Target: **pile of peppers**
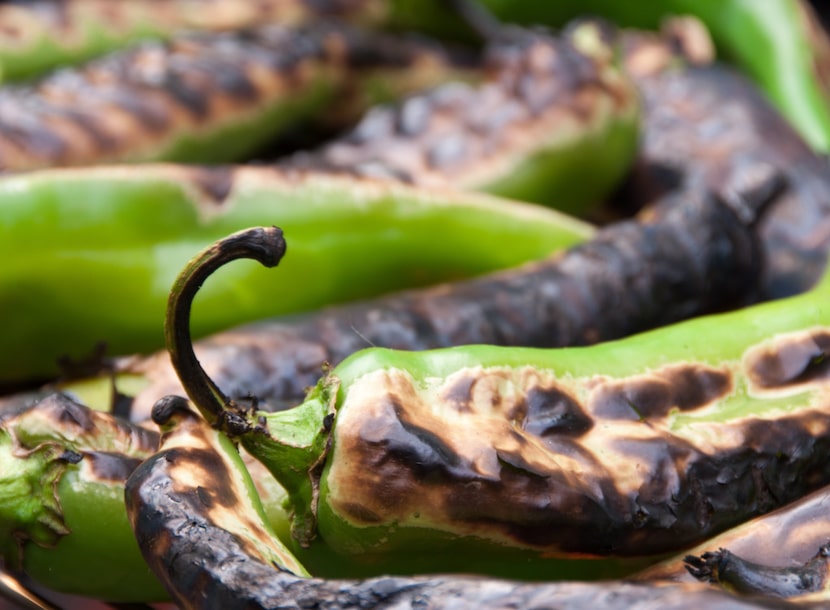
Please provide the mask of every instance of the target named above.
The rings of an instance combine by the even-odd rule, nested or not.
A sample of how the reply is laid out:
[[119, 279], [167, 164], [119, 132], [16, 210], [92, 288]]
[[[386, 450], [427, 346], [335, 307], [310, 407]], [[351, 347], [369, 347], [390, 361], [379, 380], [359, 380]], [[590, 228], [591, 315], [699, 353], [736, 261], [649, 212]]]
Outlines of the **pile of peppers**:
[[324, 0], [306, 1], [144, 0], [116, 7], [100, 0], [42, 0], [0, 6], [0, 151], [0, 312], [6, 328], [0, 340], [0, 609], [170, 602], [182, 608], [600, 607], [821, 608], [830, 602], [830, 522], [824, 509], [830, 489], [830, 176], [825, 157], [830, 151], [830, 38], [807, 0], [664, 0], [635, 4], [604, 0]]

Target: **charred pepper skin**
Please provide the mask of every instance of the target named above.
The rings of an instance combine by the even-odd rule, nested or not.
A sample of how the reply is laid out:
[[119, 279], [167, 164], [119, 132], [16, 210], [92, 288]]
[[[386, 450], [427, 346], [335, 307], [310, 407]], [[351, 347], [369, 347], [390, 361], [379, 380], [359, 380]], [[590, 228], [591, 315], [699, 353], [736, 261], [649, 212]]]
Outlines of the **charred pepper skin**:
[[660, 562], [631, 577], [636, 580], [650, 581], [654, 579], [687, 582], [698, 579], [720, 584], [727, 588], [753, 594], [765, 590], [778, 597], [796, 597], [800, 602], [808, 599], [815, 602], [830, 599], [827, 574], [827, 542], [830, 538], [830, 522], [827, 511], [827, 504], [830, 499], [830, 487], [826, 486], [776, 510], [741, 524], [701, 544]]
[[686, 569], [698, 580], [716, 583], [742, 594], [764, 595], [769, 597], [794, 598], [823, 591], [828, 587], [828, 556], [830, 556], [830, 547], [824, 545], [810, 561], [802, 565], [787, 567], [768, 567], [739, 557], [725, 548], [698, 556], [690, 555], [685, 558]]
[[[773, 195], [757, 228], [764, 260], [758, 298], [779, 298], [807, 290], [820, 277], [830, 246], [830, 182], [823, 162], [761, 96], [757, 89], [725, 67], [685, 68], [683, 62], [664, 36], [633, 41], [631, 33], [625, 32], [623, 48], [630, 73], [645, 96], [643, 148], [632, 179], [627, 186], [628, 201], [648, 202], [664, 198], [666, 207], [701, 196], [709, 188], [723, 193], [735, 189], [728, 184], [743, 174], [751, 176], [753, 164], [771, 167], [785, 177], [786, 186]], [[198, 342], [198, 350], [205, 368], [233, 398], [242, 398], [250, 394], [275, 407], [292, 405], [301, 398], [304, 388], [317, 382], [322, 362], [334, 364], [357, 349], [371, 345], [408, 349], [422, 349], [449, 345], [450, 340], [460, 343], [536, 341], [545, 334], [557, 338], [557, 332], [538, 330], [525, 322], [546, 319], [539, 314], [546, 310], [554, 317], [543, 323], [553, 326], [563, 307], [546, 305], [556, 291], [542, 289], [551, 282], [540, 264], [516, 271], [527, 275], [527, 281], [492, 275], [489, 288], [485, 280], [458, 284], [459, 293], [446, 287], [377, 300], [363, 305], [329, 308], [309, 317], [273, 321], [223, 332]], [[123, 359], [116, 365], [120, 389], [131, 397], [136, 419], [146, 418], [159, 395], [183, 392], [164, 352], [144, 359]], [[92, 397], [98, 387], [108, 396], [110, 379], [101, 377], [86, 386], [65, 386], [101, 408], [110, 408], [111, 402]], [[524, 332], [510, 335], [508, 327], [494, 328], [491, 320], [516, 307], [530, 307], [529, 314], [516, 317]], [[509, 287], [515, 292], [504, 294], [504, 307], [494, 311], [485, 296]], [[760, 134], [773, 133], [778, 146], [766, 146]], [[428, 327], [435, 340], [418, 340], [418, 333]], [[705, 131], [698, 126], [704, 121], [721, 127]], [[647, 298], [643, 306], [661, 309]], [[657, 71], [644, 71], [643, 66], [658, 66]], [[519, 289], [529, 297], [519, 303]], [[670, 196], [668, 192], [679, 189], [685, 194]], [[634, 325], [618, 332], [634, 332]]]
[[[448, 186], [491, 193], [499, 196], [549, 205], [582, 217], [619, 183], [628, 168], [615, 160], [634, 157], [638, 141], [640, 96], [621, 69], [616, 41], [618, 32], [589, 20], [572, 23], [557, 36], [538, 30], [511, 30], [512, 36], [489, 43], [486, 54], [488, 78], [476, 85], [451, 83], [411, 97], [397, 105], [373, 109], [351, 132], [316, 151], [297, 155], [289, 165], [353, 175], [381, 176], [421, 186]], [[606, 160], [613, 160], [614, 167], [606, 166]]]
[[[304, 561], [311, 561], [316, 570], [322, 559], [314, 555], [316, 546], [330, 542], [341, 553], [339, 569], [332, 561], [321, 568], [342, 574], [345, 562], [353, 572], [371, 572], [371, 564], [358, 570], [361, 554], [354, 542], [369, 543], [375, 526], [355, 523], [344, 525], [344, 514], [367, 516], [369, 511], [356, 509], [359, 501], [370, 507], [375, 500], [362, 494], [361, 485], [350, 487], [353, 505], [332, 518], [325, 506], [335, 496], [320, 485], [319, 511], [309, 513], [309, 506], [314, 505], [314, 489], [302, 488], [313, 482], [308, 465], [319, 464], [319, 455], [335, 463], [336, 451], [349, 449], [348, 428], [355, 429], [353, 415], [362, 413], [343, 406], [344, 401], [337, 398], [338, 385], [343, 388], [343, 396], [360, 394], [359, 388], [384, 387], [384, 376], [395, 369], [416, 371], [419, 379], [446, 379], [450, 371], [471, 363], [484, 368], [470, 370], [468, 379], [460, 372], [452, 391], [435, 392], [447, 406], [441, 411], [459, 418], [471, 428], [482, 401], [473, 395], [483, 393], [485, 404], [494, 404], [487, 397], [493, 383], [500, 388], [505, 409], [510, 395], [505, 389], [513, 379], [517, 388], [530, 389], [528, 406], [515, 405], [517, 432], [545, 438], [547, 443], [559, 442], [563, 448], [575, 447], [602, 428], [622, 429], [635, 435], [644, 447], [649, 445], [646, 436], [653, 427], [658, 433], [665, 421], [702, 438], [754, 438], [774, 421], [778, 427], [775, 437], [761, 439], [757, 454], [737, 454], [726, 446], [711, 450], [712, 459], [697, 454], [681, 440], [667, 435], [663, 442], [699, 464], [698, 481], [703, 482], [708, 471], [712, 476], [712, 507], [696, 516], [714, 515], [712, 527], [720, 527], [724, 512], [747, 509], [751, 503], [744, 498], [727, 498], [724, 486], [730, 491], [743, 490], [760, 501], [756, 510], [766, 510], [789, 493], [801, 493], [794, 481], [806, 482], [815, 476], [803, 470], [793, 479], [791, 473], [798, 460], [809, 471], [812, 458], [808, 447], [820, 445], [822, 418], [800, 402], [821, 384], [821, 367], [816, 368], [816, 350], [826, 343], [825, 336], [815, 330], [826, 320], [826, 309], [810, 294], [799, 301], [780, 302], [710, 320], [702, 319], [615, 343], [580, 349], [543, 351], [533, 350], [501, 350], [482, 346], [409, 355], [381, 350], [371, 351], [352, 358], [335, 369], [328, 382], [321, 385], [301, 408], [275, 415], [256, 413], [230, 418], [222, 416], [223, 425], [242, 437], [257, 455], [277, 456], [276, 448], [282, 451], [281, 468], [290, 462], [294, 474], [289, 477], [284, 470], [278, 475], [295, 498], [306, 497], [306, 505], [293, 506], [298, 519], [306, 519], [296, 531], [311, 535], [317, 527], [318, 537], [307, 552], [294, 542]], [[437, 430], [430, 427], [431, 415], [415, 426], [412, 418], [418, 415], [416, 391], [399, 400], [397, 433], [388, 436], [396, 445], [388, 447], [402, 457], [407, 455], [407, 439], [422, 439], [410, 448], [423, 452], [419, 463], [428, 467], [426, 448], [440, 441], [454, 426], [442, 422]], [[665, 524], [659, 485], [638, 492], [642, 511], [626, 527], [630, 528], [629, 552], [644, 552], [638, 532]], [[558, 372], [562, 382], [594, 392], [579, 402], [566, 400], [572, 387], [559, 391], [545, 384], [542, 376], [534, 387], [534, 375], [521, 373], [529, 361]], [[456, 514], [440, 523], [432, 522], [432, 544], [460, 544], [457, 535], [440, 532], [446, 524], [463, 527], [464, 515]], [[408, 570], [408, 554], [380, 547], [370, 550], [383, 561], [384, 570]], [[772, 485], [779, 479], [786, 484], [786, 489], [771, 488], [769, 494], [752, 492], [747, 476], [755, 467], [768, 473], [760, 479]], [[501, 462], [509, 472], [521, 473], [522, 467], [507, 468], [506, 464], [520, 464], [521, 453], [507, 453], [510, 447], [502, 447]], [[754, 390], [745, 396], [737, 390], [724, 401], [720, 395], [741, 384], [745, 373], [752, 381]], [[802, 406], [791, 414], [781, 413], [782, 394], [801, 389], [805, 392], [792, 394], [792, 405]], [[397, 428], [393, 417], [372, 418], [365, 414], [364, 425]], [[733, 345], [733, 355], [726, 357], [730, 363], [744, 359], [748, 364], [734, 372], [723, 362], [725, 346]], [[530, 557], [539, 552], [528, 549], [520, 537], [513, 537], [511, 543], [516, 551]], [[386, 473], [403, 483], [406, 471], [389, 474], [389, 463], [364, 471]], [[681, 521], [676, 526], [701, 535], [700, 523]], [[680, 403], [684, 411], [672, 414], [672, 405], [679, 395], [697, 397]], [[502, 541], [488, 549], [493, 557], [509, 552]], [[312, 469], [321, 482], [335, 480], [330, 471], [319, 473], [319, 467]], [[548, 563], [546, 575], [569, 573], [553, 563]], [[597, 363], [601, 362], [607, 376], [613, 370], [613, 377], [596, 376]], [[340, 400], [335, 417], [330, 417], [330, 400]], [[43, 425], [43, 435], [55, 435], [55, 426]], [[592, 561], [581, 567], [596, 572], [598, 563]], [[618, 471], [627, 462], [616, 458], [613, 465]], [[652, 493], [655, 504], [645, 504], [645, 493]], [[717, 419], [734, 411], [733, 417], [719, 424]], [[495, 427], [499, 418], [487, 420], [488, 430]], [[579, 454], [581, 450], [562, 453], [562, 459]], [[77, 412], [71, 419], [83, 421], [88, 417]], [[454, 447], [450, 439], [445, 439], [444, 452]], [[284, 447], [278, 441], [283, 435], [291, 437]], [[616, 445], [614, 441], [599, 444], [609, 450]], [[528, 561], [515, 562], [525, 573]], [[592, 472], [601, 476], [600, 464], [593, 465]], [[668, 478], [671, 466], [665, 461], [663, 471]], [[778, 333], [766, 346], [761, 339]], [[336, 439], [330, 452], [326, 452], [330, 438]], [[465, 556], [455, 553], [439, 553], [443, 557]], [[555, 402], [552, 412], [545, 406], [551, 399]], [[484, 430], [474, 438], [489, 439]], [[776, 370], [789, 371], [790, 378], [780, 375]], [[514, 533], [526, 525], [513, 523]], [[608, 548], [593, 548], [592, 552], [608, 552]], [[406, 381], [396, 373], [388, 377]], [[705, 339], [714, 333], [719, 341]], [[453, 468], [461, 474], [461, 462]], [[625, 547], [615, 547], [614, 551], [625, 552]], [[488, 505], [478, 501], [467, 506]], [[42, 560], [48, 561], [48, 553], [44, 550]], [[78, 545], [85, 544], [79, 532]], [[789, 355], [778, 361], [776, 354]], [[707, 470], [707, 459], [715, 460]], [[620, 439], [624, 446], [633, 440]], [[516, 379], [531, 382], [523, 386]], [[526, 417], [520, 416], [523, 408], [527, 409]], [[807, 379], [814, 373], [819, 376], [813, 380]], [[435, 463], [437, 474], [443, 467]], [[501, 436], [492, 440], [495, 447]], [[263, 434], [267, 429], [274, 438]], [[764, 457], [763, 451], [775, 452]], [[244, 432], [249, 425], [253, 433]]]
[[556, 26], [579, 15], [590, 14], [606, 17], [622, 27], [657, 28], [665, 17], [680, 15], [692, 15], [700, 19], [709, 30], [723, 58], [729, 60], [752, 78], [817, 152], [830, 152], [830, 106], [816, 73], [817, 50], [822, 45], [809, 43], [816, 29], [809, 6], [800, 0], [770, 0], [761, 7], [754, 2], [743, 0], [664, 0], [633, 5], [612, 0], [592, 0], [588, 2], [537, 3], [532, 0], [480, 0], [498, 17], [510, 22], [546, 24]]
[[42, 400], [36, 407], [4, 416], [0, 422], [0, 490], [3, 500], [0, 504], [0, 555], [8, 568], [23, 572], [41, 585], [58, 591], [127, 602], [164, 600], [165, 591], [143, 562], [131, 532], [123, 500], [124, 481], [140, 462], [158, 449], [158, 433], [88, 409], [60, 394]]
[[[260, 511], [250, 497], [232, 493], [225, 482], [240, 477], [233, 472], [241, 466], [219, 434], [193, 413], [187, 411], [184, 399], [167, 396], [154, 410], [154, 420], [167, 428], [160, 452], [143, 463], [129, 478], [125, 496], [136, 536], [151, 568], [163, 580], [174, 601], [182, 608], [197, 610], [232, 607], [263, 608], [375, 609], [409, 607], [436, 608], [477, 608], [538, 607], [576, 610], [588, 606], [603, 610], [658, 607], [678, 610], [705, 607], [715, 610], [742, 610], [789, 607], [760, 598], [742, 599], [700, 585], [653, 583], [531, 583], [459, 576], [402, 577], [388, 576], [357, 581], [297, 577], [297, 565], [275, 562], [270, 551], [255, 551], [268, 546]], [[233, 512], [230, 520], [222, 516], [225, 511]]]
[[9, 81], [32, 78], [57, 67], [74, 64], [148, 38], [167, 38], [182, 30], [199, 30], [222, 31], [260, 25], [266, 22], [296, 24], [322, 18], [343, 18], [361, 21], [375, 21], [381, 17], [382, 8], [378, 2], [371, 0], [332, 0], [309, 2], [298, 0], [268, 0], [246, 3], [229, 0], [151, 0], [147, 2], [113, 3], [106, 0], [33, 0], [26, 2], [9, 2], [0, 7], [0, 21], [5, 25], [0, 37], [0, 78]]
[[[196, 266], [184, 270], [169, 301], [167, 335], [173, 364], [197, 407], [265, 464], [290, 495], [294, 521], [292, 533], [300, 547], [312, 545], [316, 536], [330, 547], [345, 554], [369, 557], [406, 549], [414, 531], [438, 544], [466, 537], [547, 554], [633, 555], [654, 554], [691, 544], [830, 482], [826, 459], [830, 421], [820, 399], [825, 387], [823, 359], [830, 349], [825, 292], [830, 279], [808, 295], [582, 349], [540, 350], [472, 346], [420, 352], [368, 349], [339, 364], [295, 410], [269, 414], [240, 410], [204, 373], [193, 352], [187, 331], [190, 301], [207, 276]], [[242, 233], [231, 238], [237, 256], [262, 259], [260, 229], [251, 232], [252, 249], [246, 254]]]
[[[778, 192], [758, 226], [765, 267], [760, 296], [764, 300], [786, 297], [805, 291], [816, 283], [825, 269], [830, 251], [830, 181], [826, 169], [827, 161], [812, 151], [807, 144], [744, 76], [724, 65], [714, 64], [646, 74], [629, 71], [643, 97], [643, 126], [641, 148], [623, 195], [627, 201], [649, 202], [676, 190], [696, 191], [703, 187], [721, 191], [730, 174], [727, 168], [743, 165], [768, 165], [784, 177], [788, 186]], [[771, 140], [778, 143], [773, 147], [767, 145]]]
[[[731, 208], [712, 195], [686, 195], [669, 199], [640, 217], [602, 229], [593, 239], [547, 259], [514, 270], [425, 290], [411, 291], [358, 304], [346, 305], [279, 322], [258, 323], [207, 338], [198, 344], [199, 353], [210, 373], [230, 395], [239, 399], [252, 395], [275, 409], [295, 404], [319, 379], [324, 363], [337, 364], [352, 353], [368, 346], [418, 350], [456, 345], [483, 344], [547, 347], [588, 344], [620, 337], [697, 314], [740, 306], [758, 283], [759, 248], [751, 227], [738, 220]], [[132, 398], [131, 417], [136, 420], [146, 419], [156, 396], [183, 391], [166, 354], [161, 353], [147, 360], [123, 362], [120, 373], [150, 381]], [[762, 215], [766, 198], [776, 191], [777, 178], [771, 174], [745, 193]]]
[[218, 163], [246, 160], [290, 131], [322, 124], [331, 131], [352, 123], [371, 105], [395, 99], [414, 90], [456, 79], [476, 79], [473, 53], [450, 50], [426, 38], [362, 30], [334, 21], [293, 28], [273, 24], [220, 33], [184, 33], [169, 41], [142, 43], [81, 66], [56, 72], [28, 85], [4, 86], [0, 93], [0, 169], [10, 173], [44, 168], [145, 161], [167, 161], [197, 163]]

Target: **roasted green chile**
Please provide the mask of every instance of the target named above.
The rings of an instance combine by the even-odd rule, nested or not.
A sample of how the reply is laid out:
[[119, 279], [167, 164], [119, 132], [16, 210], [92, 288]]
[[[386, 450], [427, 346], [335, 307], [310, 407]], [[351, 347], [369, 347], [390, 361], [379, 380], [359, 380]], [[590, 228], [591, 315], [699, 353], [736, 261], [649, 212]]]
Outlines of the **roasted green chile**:
[[[755, 229], [759, 217], [767, 213], [779, 187], [776, 173], [739, 173], [728, 192], [735, 201], [745, 201], [740, 214], [720, 197], [703, 191], [667, 197], [635, 218], [604, 227], [590, 240], [537, 262], [468, 280], [331, 307], [313, 313], [261, 322], [217, 334], [200, 341], [196, 347], [209, 374], [236, 400], [254, 396], [263, 409], [273, 410], [296, 404], [319, 379], [326, 364], [333, 365], [369, 345], [414, 350], [478, 343], [521, 346], [552, 347], [588, 344], [616, 338], [700, 314], [736, 307], [751, 301], [768, 268], [759, 265], [761, 248]], [[147, 359], [125, 358], [97, 377], [57, 385], [92, 406], [109, 410], [137, 421], [145, 420], [158, 396], [183, 391], [166, 353], [160, 352]], [[0, 400], [0, 410], [31, 399], [24, 394]]]
[[169, 42], [146, 42], [78, 67], [53, 73], [31, 84], [0, 88], [0, 169], [9, 172], [59, 166], [71, 166], [140, 161], [228, 162], [246, 159], [284, 138], [314, 124], [333, 130], [355, 121], [368, 106], [450, 80], [475, 77], [471, 53], [453, 52], [423, 37], [397, 36], [353, 28], [341, 23], [321, 23], [293, 28], [271, 24], [234, 32], [181, 34]]
[[30, 0], [26, 2], [4, 2], [0, 8], [0, 21], [4, 26], [0, 35], [0, 78], [7, 80], [30, 78], [60, 66], [77, 63], [147, 38], [167, 38], [182, 30], [208, 30], [217, 31], [244, 28], [269, 22], [291, 24], [327, 17], [353, 18], [360, 21], [377, 20], [383, 9], [379, 2], [372, 0], [330, 0], [307, 2], [300, 0], [260, 0], [256, 2], [241, 2], [237, 0], [152, 0], [145, 2], [111, 2], [107, 0]]
[[693, 548], [656, 564], [633, 577], [647, 582], [654, 579], [687, 582], [697, 579], [711, 582], [747, 594], [757, 594], [761, 592], [778, 597], [795, 598], [802, 602], [830, 599], [830, 565], [828, 561], [827, 544], [830, 539], [830, 517], [826, 507], [830, 499], [830, 487], [826, 486], [776, 510], [741, 524]]
[[[144, 563], [128, 522], [124, 501], [124, 488], [127, 478], [142, 461], [150, 457], [158, 450], [159, 436], [157, 432], [87, 408], [65, 395], [56, 393], [27, 408], [0, 417], [0, 563], [51, 590], [118, 602], [132, 603], [162, 601], [167, 598], [166, 592]], [[268, 506], [268, 519], [283, 532], [287, 532], [287, 516], [282, 506], [285, 494], [261, 464], [246, 456], [246, 467], [256, 479], [258, 494]], [[92, 569], [96, 578], [88, 578]]]
[[630, 583], [610, 581], [599, 583], [533, 583], [448, 575], [404, 577], [381, 576], [365, 580], [326, 580], [304, 577], [305, 570], [269, 532], [238, 455], [227, 439], [191, 411], [183, 398], [173, 396], [162, 399], [154, 409], [153, 419], [165, 430], [160, 451], [141, 465], [130, 477], [125, 494], [132, 524], [146, 560], [165, 585], [173, 600], [183, 609], [234, 608], [298, 608], [317, 607], [373, 609], [411, 607], [496, 608], [555, 607], [560, 610], [577, 610], [588, 606], [600, 610], [650, 608], [740, 610], [790, 607], [784, 604], [763, 599], [743, 600], [700, 584]]
[[[619, 2], [615, 0], [568, 0], [553, 2], [539, 2], [535, 0], [478, 0], [500, 18], [510, 22], [559, 25], [574, 17], [588, 14], [606, 17], [622, 27], [657, 28], [665, 17], [677, 15], [692, 15], [700, 19], [709, 30], [722, 56], [731, 61], [753, 78], [788, 119], [796, 126], [803, 137], [819, 152], [830, 152], [830, 105], [817, 74], [818, 51], [823, 44], [815, 44], [812, 39], [818, 32], [809, 6], [802, 0], [768, 0], [762, 3], [751, 0], [657, 0], [646, 2]], [[396, 9], [403, 14], [428, 13], [422, 6], [424, 0], [398, 0]], [[464, 25], [456, 21], [456, 33]], [[430, 8], [434, 11], [442, 10], [438, 5]], [[443, 30], [452, 29], [444, 24]]]
[[[559, 350], [507, 349], [479, 346], [413, 353], [375, 349], [356, 355], [337, 366], [300, 407], [278, 414], [245, 411], [229, 415], [213, 414], [257, 456], [264, 457], [291, 496], [294, 539], [290, 535], [281, 492], [261, 486], [269, 518], [287, 544], [314, 573], [332, 575], [472, 569], [485, 573], [530, 577], [591, 578], [624, 574], [642, 568], [642, 562], [604, 560], [572, 561], [572, 555], [644, 554], [662, 552], [724, 528], [742, 518], [769, 509], [830, 477], [821, 457], [827, 420], [816, 397], [826, 390], [824, 378], [814, 379], [828, 316], [825, 282], [811, 294], [716, 317], [705, 318], [594, 347]], [[44, 418], [31, 414], [3, 427], [35, 445], [51, 437], [57, 445], [81, 455], [113, 451], [104, 441], [111, 416], [95, 415], [64, 397], [52, 397], [34, 409], [68, 414]], [[55, 572], [85, 587], [62, 554], [30, 546], [23, 554], [25, 568], [51, 585]], [[83, 442], [69, 443], [58, 422], [86, 422]], [[547, 481], [564, 485], [545, 495], [559, 504], [534, 504], [533, 490]], [[80, 529], [55, 548], [82, 549], [91, 539]], [[173, 353], [179, 370], [196, 366], [186, 344]], [[468, 510], [497, 510], [508, 495], [516, 505], [483, 519]], [[222, 393], [214, 386], [196, 399], [210, 405]], [[39, 525], [19, 520], [2, 525], [20, 532]], [[473, 494], [460, 506], [451, 500], [461, 488]], [[592, 499], [596, 510], [579, 511], [566, 508]], [[412, 546], [453, 550], [427, 554], [410, 552]], [[123, 510], [119, 494], [110, 495], [111, 511]], [[185, 326], [170, 327], [174, 344]], [[94, 541], [113, 541], [118, 537], [93, 535]], [[136, 556], [136, 548], [130, 545], [124, 556]], [[100, 578], [100, 587], [112, 586], [112, 580]], [[598, 511], [607, 518], [593, 526]], [[177, 300], [176, 315], [186, 314]], [[766, 475], [747, 478], [756, 469]], [[653, 482], [643, 488], [643, 475]]]
[[124, 482], [129, 474], [158, 447], [158, 434], [87, 409], [60, 395], [53, 395], [35, 408], [0, 419], [0, 499], [0, 555], [8, 567], [23, 571], [40, 584], [59, 591], [107, 598], [113, 601], [147, 601], [165, 599], [165, 592], [143, 563], [130, 529], [123, 501]]
[[557, 37], [541, 31], [516, 31], [504, 41], [494, 40], [488, 49], [490, 77], [478, 86], [454, 83], [408, 98], [396, 107], [375, 109], [350, 133], [312, 153], [298, 156], [291, 165], [359, 175], [382, 176], [424, 186], [446, 186], [486, 192], [515, 199], [546, 204], [582, 216], [618, 183], [628, 168], [617, 160], [633, 158], [638, 143], [639, 95], [621, 70], [615, 34], [590, 21], [573, 23]]
[[172, 361], [194, 403], [212, 424], [226, 431], [266, 465], [289, 494], [293, 515], [292, 534], [297, 550], [323, 545], [362, 563], [398, 554], [404, 561], [418, 545], [481, 544], [490, 556], [501, 550], [520, 549], [532, 555], [648, 555], [691, 544], [830, 482], [830, 467], [824, 457], [830, 448], [830, 417], [821, 401], [828, 384], [823, 373], [830, 346], [829, 278], [807, 295], [694, 321], [591, 347], [547, 350], [471, 346], [420, 352], [369, 349], [354, 355], [335, 367], [297, 408], [275, 414], [239, 408], [203, 372], [190, 345], [188, 323], [191, 300], [210, 272], [235, 257], [250, 257], [269, 265], [277, 264], [284, 246], [279, 229], [259, 229], [232, 235], [222, 256], [207, 252], [179, 277], [170, 297], [166, 335]]
[[[562, 258], [476, 280], [325, 310], [302, 319], [275, 320], [224, 332], [198, 342], [197, 349], [208, 373], [236, 400], [251, 394], [274, 406], [295, 404], [319, 377], [323, 361], [335, 364], [352, 352], [369, 344], [404, 349], [425, 349], [461, 343], [490, 343], [552, 347], [575, 342], [605, 340], [645, 329], [656, 320], [663, 324], [715, 304], [709, 298], [667, 316], [681, 288], [697, 300], [707, 289], [717, 299], [735, 284], [720, 272], [739, 273], [735, 256], [713, 257], [699, 284], [660, 289], [675, 267], [690, 269], [676, 243], [688, 243], [693, 258], [714, 244], [703, 229], [704, 219], [717, 220], [698, 211], [687, 224], [676, 211], [677, 236], [667, 233], [666, 250], [644, 250], [646, 227], [607, 227], [602, 243], [577, 248]], [[685, 68], [665, 36], [625, 33], [624, 47], [628, 73], [632, 75], [645, 98], [642, 148], [624, 193], [627, 202], [662, 200], [657, 217], [676, 206], [693, 206], [708, 188], [733, 196], [755, 180], [759, 171], [772, 169], [784, 177], [786, 186], [773, 194], [755, 228], [763, 254], [759, 299], [779, 298], [804, 291], [816, 282], [824, 267], [830, 243], [830, 182], [824, 163], [748, 81], [724, 66]], [[87, 383], [58, 386], [81, 397], [87, 404], [144, 419], [159, 395], [183, 392], [165, 352], [146, 359], [125, 358], [116, 363], [116, 385], [126, 400], [111, 401], [111, 378], [108, 372]], [[617, 303], [631, 294], [630, 286], [641, 287], [643, 297], [617, 317], [596, 316], [573, 300], [589, 286], [597, 311], [621, 311]], [[640, 278], [633, 284], [607, 277], [606, 264], [622, 276]], [[772, 134], [778, 146], [764, 146], [764, 134]], [[653, 212], [642, 211], [649, 225], [657, 220]], [[27, 396], [14, 396], [2, 402], [31, 401]], [[683, 44], [696, 48], [697, 28], [693, 28], [692, 40]], [[670, 40], [677, 41], [678, 29], [673, 25]], [[578, 323], [572, 309], [585, 314]], [[701, 124], [718, 125], [718, 129], [702, 129]], [[626, 258], [618, 253], [632, 251], [637, 254]], [[503, 296], [497, 300], [486, 297], [495, 292]]]
[[[643, 116], [640, 148], [620, 198], [634, 208], [678, 191], [694, 192], [704, 187], [725, 193], [734, 168], [743, 167], [742, 175], [748, 176], [765, 166], [778, 172], [786, 183], [771, 202], [756, 228], [763, 247], [764, 269], [761, 290], [761, 299], [772, 299], [797, 294], [814, 285], [825, 269], [830, 251], [830, 181], [826, 159], [812, 151], [806, 142], [745, 76], [724, 64], [692, 65], [677, 69], [658, 67], [672, 60], [671, 56], [663, 57], [665, 42], [644, 40], [641, 34], [628, 32], [624, 43], [627, 69], [643, 98]], [[663, 37], [679, 34], [677, 25]], [[701, 45], [692, 39], [688, 46]]]
[[395, 289], [469, 276], [539, 258], [584, 239], [593, 233], [591, 227], [547, 209], [443, 190], [417, 190], [388, 182], [339, 178], [267, 168], [204, 168], [152, 165], [38, 172], [0, 179], [0, 249], [6, 262], [0, 272], [0, 311], [7, 327], [0, 340], [0, 383], [57, 374], [57, 358], [77, 360], [90, 352], [98, 340], [106, 343], [108, 355], [153, 350], [163, 345], [161, 328], [169, 285], [193, 251], [236, 229], [281, 218], [296, 237], [284, 270], [299, 289], [285, 291], [253, 265], [226, 273], [225, 285], [206, 290], [194, 330], [201, 335], [248, 320], [314, 308]]

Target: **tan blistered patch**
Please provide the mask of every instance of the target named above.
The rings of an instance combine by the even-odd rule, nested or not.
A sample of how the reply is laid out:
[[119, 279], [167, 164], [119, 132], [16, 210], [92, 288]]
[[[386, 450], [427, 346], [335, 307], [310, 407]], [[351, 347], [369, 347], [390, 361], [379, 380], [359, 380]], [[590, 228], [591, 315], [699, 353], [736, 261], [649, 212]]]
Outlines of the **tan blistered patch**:
[[202, 420], [191, 413], [184, 415], [173, 430], [163, 436], [162, 441], [168, 477], [172, 484], [171, 494], [181, 498], [192, 506], [193, 514], [204, 518], [207, 522], [231, 533], [246, 553], [270, 563], [273, 558], [278, 558], [278, 564], [302, 574], [303, 570], [296, 561], [263, 526], [259, 517], [249, 507], [251, 501], [250, 492], [241, 475], [223, 454], [226, 450], [218, 445], [219, 432], [214, 431]]
[[830, 331], [825, 327], [812, 329], [778, 335], [747, 350], [743, 357], [742, 364], [748, 378], [750, 392], [757, 394], [790, 394], [804, 391], [817, 384], [823, 384], [830, 380]]
[[539, 548], [596, 553], [666, 550], [689, 541], [733, 518], [731, 512], [768, 510], [793, 475], [789, 468], [813, 478], [823, 476], [812, 446], [830, 431], [830, 414], [815, 408], [777, 419], [775, 428], [764, 418], [745, 415], [732, 421], [702, 420], [679, 431], [671, 429], [672, 415], [686, 411], [705, 412], [732, 394], [735, 383], [729, 368], [690, 364], [675, 365], [630, 378], [563, 379], [529, 368], [464, 369], [443, 380], [417, 381], [401, 370], [375, 371], [353, 382], [338, 415], [328, 477], [328, 502], [332, 509], [356, 525], [420, 526]]
[[157, 432], [145, 429], [107, 414], [93, 410], [75, 401], [63, 394], [56, 393], [48, 396], [35, 405], [3, 423], [7, 429], [14, 430], [25, 436], [27, 444], [41, 442], [47, 439], [51, 441], [56, 440], [68, 449], [84, 452], [91, 448], [98, 451], [115, 453], [123, 455], [125, 459], [134, 458], [141, 460], [146, 458], [158, 449], [159, 436]]

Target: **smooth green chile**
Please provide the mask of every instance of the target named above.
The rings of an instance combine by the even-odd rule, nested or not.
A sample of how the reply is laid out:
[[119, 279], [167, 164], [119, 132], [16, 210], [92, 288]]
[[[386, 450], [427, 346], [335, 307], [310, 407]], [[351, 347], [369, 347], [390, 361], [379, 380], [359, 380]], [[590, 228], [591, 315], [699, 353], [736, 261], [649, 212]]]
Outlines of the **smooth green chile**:
[[230, 232], [256, 224], [281, 222], [291, 237], [291, 249], [283, 264], [280, 283], [253, 262], [228, 268], [200, 294], [192, 328], [198, 336], [249, 320], [306, 310], [399, 289], [470, 276], [536, 259], [590, 237], [592, 228], [551, 210], [482, 196], [412, 189], [397, 185], [314, 175], [283, 174], [270, 168], [205, 169], [152, 165], [135, 167], [43, 171], [0, 179], [0, 256], [6, 261], [0, 273], [0, 314], [5, 322], [0, 342], [0, 383], [56, 374], [58, 357], [83, 358], [102, 340], [109, 355], [151, 351], [162, 346], [164, 309], [170, 284], [192, 253]]
[[70, 534], [61, 538], [53, 549], [29, 543], [26, 548], [23, 569], [34, 580], [53, 590], [116, 601], [155, 601], [168, 599], [166, 592], [144, 563], [128, 522], [123, 497], [123, 482], [117, 485], [85, 480], [77, 472], [75, 466], [61, 480], [56, 490], [61, 501], [63, 520], [72, 527]]

